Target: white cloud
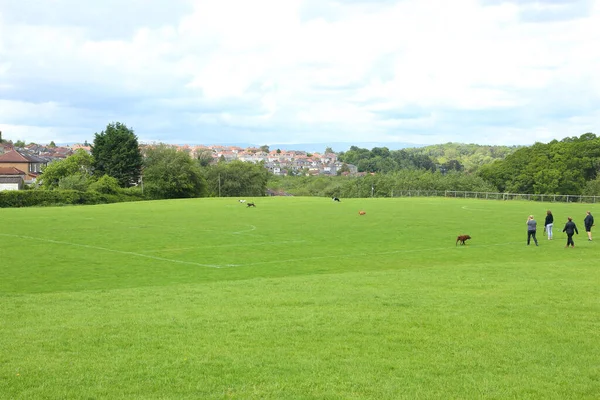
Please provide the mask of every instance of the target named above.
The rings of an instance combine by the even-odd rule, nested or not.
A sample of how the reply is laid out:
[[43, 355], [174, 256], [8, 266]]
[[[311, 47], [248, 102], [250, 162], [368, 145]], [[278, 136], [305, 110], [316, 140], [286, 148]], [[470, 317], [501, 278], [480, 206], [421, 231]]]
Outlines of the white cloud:
[[140, 0], [112, 1], [99, 4], [57, 0], [55, 7], [44, 7], [32, 0], [0, 0], [0, 115], [4, 137], [30, 132], [24, 140], [41, 141], [50, 138], [56, 141], [89, 140], [109, 122], [119, 120], [134, 128], [140, 137], [167, 142], [209, 143], [224, 142], [280, 143], [393, 141], [421, 143], [462, 142], [523, 144], [597, 131], [600, 112], [600, 0], [557, 1], [431, 0], [370, 1], [288, 0], [159, 1], [149, 10]]

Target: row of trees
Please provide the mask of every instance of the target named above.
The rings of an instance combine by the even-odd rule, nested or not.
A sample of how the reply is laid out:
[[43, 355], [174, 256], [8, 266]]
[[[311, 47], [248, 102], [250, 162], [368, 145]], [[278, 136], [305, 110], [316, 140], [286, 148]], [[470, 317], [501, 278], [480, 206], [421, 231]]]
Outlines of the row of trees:
[[451, 171], [444, 174], [438, 171], [432, 171], [424, 169], [405, 169], [385, 174], [370, 174], [358, 177], [346, 177], [342, 176], [334, 177], [321, 176], [285, 177], [281, 176], [272, 178], [269, 183], [269, 188], [274, 191], [286, 193], [297, 196], [317, 196], [354, 198], [359, 197], [390, 197], [398, 195], [403, 191], [410, 190], [433, 191], [462, 191], [493, 192], [495, 188], [479, 176], [456, 171]]
[[85, 191], [91, 190], [106, 193], [113, 193], [135, 186], [141, 190], [146, 198], [155, 199], [185, 198], [211, 196], [260, 196], [265, 195], [269, 172], [261, 165], [240, 162], [211, 164], [204, 153], [195, 160], [186, 153], [178, 151], [171, 146], [161, 144], [140, 148], [137, 137], [131, 129], [120, 123], [112, 123], [102, 132], [96, 133], [90, 154], [81, 148], [65, 159], [53, 162], [43, 169], [40, 181], [40, 190], [54, 190], [59, 189]]
[[[135, 186], [143, 190], [145, 198], [158, 199], [212, 196], [264, 196], [267, 188], [297, 195], [354, 197], [359, 196], [389, 196], [400, 190], [455, 190], [543, 194], [600, 195], [598, 172], [600, 165], [600, 139], [591, 133], [545, 144], [539, 143], [526, 147], [481, 146], [448, 144], [423, 148], [392, 151], [386, 148], [361, 149], [355, 146], [337, 156], [341, 161], [358, 165], [360, 169], [375, 173], [362, 177], [306, 177], [275, 177], [261, 164], [246, 163], [239, 161], [213, 163], [210, 154], [200, 154], [196, 160], [168, 145], [145, 146], [141, 149], [133, 131], [123, 124], [115, 123], [95, 135], [91, 155], [80, 149], [65, 160], [53, 162], [44, 169], [41, 178], [41, 189], [95, 190], [105, 193]], [[485, 163], [471, 172], [458, 160], [444, 158], [448, 156], [466, 159], [470, 156], [485, 157]], [[443, 164], [437, 164], [432, 157], [437, 161], [447, 159]]]
[[536, 143], [531, 146], [520, 148], [505, 158], [481, 167], [477, 174], [493, 185], [499, 192], [542, 194], [583, 194], [596, 195], [594, 188], [600, 185], [597, 181], [600, 164], [600, 139], [594, 133], [587, 133], [578, 137], [569, 137], [560, 141], [554, 140], [546, 144], [542, 143]]
[[482, 166], [503, 158], [517, 150], [518, 146], [488, 146], [472, 144], [448, 143], [447, 144], [403, 149], [404, 150], [390, 150], [386, 147], [375, 147], [370, 150], [353, 146], [346, 152], [338, 153], [338, 159], [343, 162], [356, 165], [359, 172], [382, 173], [387, 173], [407, 169], [423, 169], [433, 171], [439, 171], [443, 173], [450, 171], [461, 171], [474, 172]]

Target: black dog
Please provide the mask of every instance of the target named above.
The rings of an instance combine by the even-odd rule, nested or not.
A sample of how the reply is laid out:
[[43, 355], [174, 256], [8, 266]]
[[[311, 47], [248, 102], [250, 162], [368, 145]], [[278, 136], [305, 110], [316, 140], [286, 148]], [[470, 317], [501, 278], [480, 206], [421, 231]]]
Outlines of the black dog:
[[337, 197], [332, 197], [332, 200], [335, 201], [340, 202], [340, 199]]
[[467, 240], [468, 240], [472, 238], [468, 235], [460, 235], [457, 237], [456, 244], [457, 245], [458, 245], [459, 241], [461, 245], [465, 245]]
[[254, 202], [248, 202], [247, 205], [247, 207], [256, 207]]

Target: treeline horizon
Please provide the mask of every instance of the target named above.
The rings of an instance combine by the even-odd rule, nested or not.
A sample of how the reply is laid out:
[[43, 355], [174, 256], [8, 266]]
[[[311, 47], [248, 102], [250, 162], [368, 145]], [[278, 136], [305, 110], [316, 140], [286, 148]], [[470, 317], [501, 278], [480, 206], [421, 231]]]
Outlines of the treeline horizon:
[[[336, 153], [343, 164], [355, 164], [362, 173], [355, 176], [342, 173], [344, 166], [337, 176], [310, 176], [306, 169], [287, 176], [277, 176], [269, 172], [263, 163], [250, 163], [239, 161], [210, 160], [202, 153], [195, 159], [167, 144], [161, 144], [148, 147], [140, 146], [133, 131], [123, 123], [111, 123], [101, 133], [96, 133], [91, 155], [81, 149], [65, 159], [52, 162], [44, 168], [37, 184], [23, 192], [43, 191], [54, 192], [51, 196], [40, 193], [35, 195], [1, 193], [1, 197], [28, 196], [39, 199], [49, 198], [56, 199], [60, 191], [69, 192], [68, 198], [79, 198], [72, 193], [89, 193], [83, 202], [96, 201], [98, 192], [103, 195], [100, 201], [106, 201], [106, 195], [120, 201], [205, 197], [259, 197], [275, 192], [299, 196], [388, 197], [405, 190], [466, 191], [557, 195], [600, 195], [600, 138], [592, 133], [526, 146], [490, 146], [473, 144], [451, 143], [390, 151], [387, 147], [375, 147], [369, 150], [353, 146], [347, 151]], [[11, 201], [3, 204], [0, 198], [0, 206], [31, 205], [31, 201]]]

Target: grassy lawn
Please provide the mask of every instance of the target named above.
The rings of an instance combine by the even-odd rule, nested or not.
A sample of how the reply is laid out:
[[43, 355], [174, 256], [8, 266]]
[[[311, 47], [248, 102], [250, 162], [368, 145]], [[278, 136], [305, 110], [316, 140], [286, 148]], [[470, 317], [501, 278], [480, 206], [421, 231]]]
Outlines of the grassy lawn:
[[[55, 208], [0, 209], [0, 398], [15, 399], [367, 399], [432, 398], [597, 399], [600, 392], [600, 229], [596, 241], [588, 242], [582, 224], [587, 208], [595, 214], [596, 205], [435, 198], [341, 199], [278, 197], [255, 199], [257, 208], [248, 208], [233, 199], [198, 199]], [[566, 235], [561, 232], [568, 215], [573, 217], [580, 230], [574, 249], [565, 249]], [[539, 247], [526, 245], [526, 218], [532, 213], [537, 219]], [[541, 233], [546, 209], [551, 208], [555, 217], [554, 240], [550, 241]], [[459, 233], [473, 236], [466, 246], [454, 245]]]

